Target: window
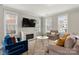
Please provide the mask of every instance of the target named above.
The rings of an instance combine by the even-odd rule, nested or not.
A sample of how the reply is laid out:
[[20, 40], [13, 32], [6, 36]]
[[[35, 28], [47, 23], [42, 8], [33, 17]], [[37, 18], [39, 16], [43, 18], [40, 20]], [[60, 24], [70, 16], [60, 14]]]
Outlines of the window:
[[11, 33], [11, 32], [16, 35], [17, 33], [17, 14], [13, 12], [8, 11], [4, 11], [4, 28], [5, 32], [4, 30], [6, 36], [7, 33]]
[[58, 16], [58, 30], [61, 34], [62, 33], [68, 32], [68, 16], [66, 15], [60, 15], [62, 16]]
[[45, 19], [45, 30], [46, 32], [50, 32], [51, 31], [53, 26], [51, 25], [53, 25], [52, 22], [53, 22], [52, 19], [48, 18], [49, 19]]
[[41, 21], [42, 20], [38, 19], [36, 21], [36, 28], [35, 29], [36, 35], [40, 35], [41, 33]]

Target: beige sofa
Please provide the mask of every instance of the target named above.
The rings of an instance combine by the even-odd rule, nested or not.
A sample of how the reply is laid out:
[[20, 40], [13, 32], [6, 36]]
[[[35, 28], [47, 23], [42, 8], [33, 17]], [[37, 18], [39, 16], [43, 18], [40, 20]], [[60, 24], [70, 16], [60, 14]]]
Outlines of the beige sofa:
[[[59, 46], [55, 44], [54, 45], [50, 45], [47, 47], [47, 52], [49, 55], [78, 55], [79, 54], [79, 39], [75, 37], [69, 40], [68, 40], [65, 42], [65, 47]], [[72, 42], [74, 44], [72, 48], [69, 46], [72, 45]], [[75, 41], [73, 41], [73, 39], [75, 39]], [[71, 41], [72, 40], [72, 41]], [[74, 43], [73, 42], [74, 42]]]

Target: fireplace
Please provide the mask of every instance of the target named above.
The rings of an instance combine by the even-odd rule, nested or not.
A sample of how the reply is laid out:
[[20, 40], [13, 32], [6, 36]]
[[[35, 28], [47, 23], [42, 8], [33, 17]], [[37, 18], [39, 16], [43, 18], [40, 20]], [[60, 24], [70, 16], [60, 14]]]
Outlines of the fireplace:
[[26, 37], [27, 40], [30, 39], [34, 38], [34, 34], [27, 34]]

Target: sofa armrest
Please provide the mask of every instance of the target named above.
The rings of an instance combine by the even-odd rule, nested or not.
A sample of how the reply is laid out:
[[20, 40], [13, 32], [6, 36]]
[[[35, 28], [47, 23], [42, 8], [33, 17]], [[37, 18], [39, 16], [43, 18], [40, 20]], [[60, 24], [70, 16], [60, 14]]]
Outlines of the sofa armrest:
[[17, 42], [16, 44], [12, 44], [3, 46], [4, 49], [9, 50], [13, 47], [17, 46], [18, 44]]
[[15, 44], [12, 44], [3, 46], [3, 49], [9, 50], [14, 48], [15, 47], [16, 49], [17, 46], [22, 44], [23, 46], [23, 44], [27, 45], [28, 43], [25, 41], [21, 41], [23, 42], [19, 42]]
[[55, 52], [55, 53], [63, 55], [67, 55], [78, 54], [76, 50], [71, 49], [62, 47], [60, 46], [54, 45], [50, 45], [46, 48], [48, 48], [49, 53]]
[[28, 50], [28, 41], [24, 41], [20, 42], [17, 42], [19, 43], [9, 45], [4, 47], [3, 50], [3, 54], [11, 54], [9, 55], [14, 54], [20, 54], [20, 53]]

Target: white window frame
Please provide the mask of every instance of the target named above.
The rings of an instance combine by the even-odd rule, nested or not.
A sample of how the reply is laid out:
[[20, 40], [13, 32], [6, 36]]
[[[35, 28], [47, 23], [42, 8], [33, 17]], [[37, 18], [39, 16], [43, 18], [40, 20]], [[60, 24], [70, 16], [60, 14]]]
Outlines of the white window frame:
[[[69, 15], [66, 14], [58, 16], [58, 30], [61, 34], [62, 31], [62, 33], [68, 32], [68, 16]], [[62, 28], [61, 29], [63, 30], [61, 31], [60, 32], [60, 28], [61, 26]], [[64, 22], [64, 23], [62, 23], [59, 22], [62, 20], [62, 22]], [[65, 24], [65, 23], [65, 21], [67, 23]], [[64, 30], [67, 29], [67, 31]], [[65, 25], [66, 25], [66, 28], [65, 26]], [[64, 26], [63, 28], [62, 26], [63, 26]], [[60, 25], [60, 24], [61, 24], [62, 25]]]
[[15, 36], [16, 34], [17, 36], [18, 31], [17, 33], [18, 27], [17, 29], [18, 25], [18, 22], [17, 24], [18, 18], [18, 17], [17, 13], [11, 11], [5, 10], [4, 11], [4, 37], [6, 34], [6, 14], [9, 13], [7, 14], [12, 14], [16, 16], [16, 24], [15, 22], [16, 26], [16, 30], [15, 28], [16, 32]]

